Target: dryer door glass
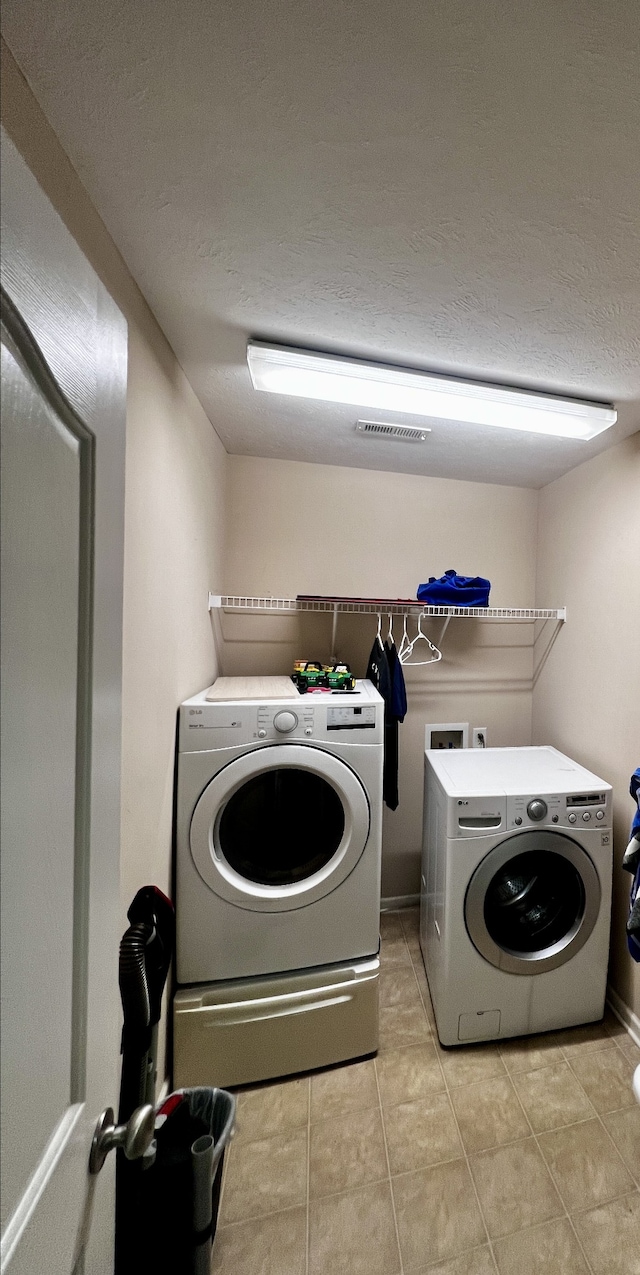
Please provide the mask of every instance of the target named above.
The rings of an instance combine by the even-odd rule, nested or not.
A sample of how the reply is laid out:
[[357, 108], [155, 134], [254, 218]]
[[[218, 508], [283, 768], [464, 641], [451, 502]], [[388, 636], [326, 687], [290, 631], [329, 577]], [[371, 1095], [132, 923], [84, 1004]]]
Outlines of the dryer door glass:
[[580, 874], [572, 863], [556, 854], [540, 850], [518, 855], [497, 871], [486, 892], [484, 911], [487, 930], [497, 945], [513, 953], [540, 952], [553, 946], [574, 930], [584, 912], [585, 892]]
[[370, 841], [371, 814], [367, 795], [360, 778], [339, 758], [318, 748], [289, 743], [251, 749], [231, 761], [208, 782], [196, 805], [191, 822], [189, 840], [193, 861], [203, 880], [215, 893], [237, 906], [257, 911], [284, 911], [308, 905], [328, 895], [347, 879], [369, 846], [369, 866], [374, 877], [378, 870], [379, 836]]
[[220, 817], [218, 837], [220, 849], [228, 864], [244, 879], [265, 885], [280, 886], [294, 883], [314, 875], [332, 859], [341, 843], [345, 827], [345, 816], [339, 794], [323, 777], [304, 769], [280, 768], [258, 774], [243, 784], [229, 799]]

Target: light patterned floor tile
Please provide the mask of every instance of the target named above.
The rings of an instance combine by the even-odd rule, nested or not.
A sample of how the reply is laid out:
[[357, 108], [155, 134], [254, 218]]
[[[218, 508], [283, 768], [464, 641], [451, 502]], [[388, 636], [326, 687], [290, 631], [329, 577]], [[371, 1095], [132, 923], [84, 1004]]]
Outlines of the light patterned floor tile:
[[420, 910], [418, 906], [401, 910], [398, 914], [400, 918], [405, 934], [410, 935], [419, 933], [420, 921]]
[[376, 1060], [376, 1068], [383, 1107], [426, 1098], [434, 1094], [445, 1090], [445, 1084], [438, 1061], [435, 1048], [431, 1040], [420, 1044], [379, 1054]]
[[633, 1065], [618, 1049], [601, 1051], [572, 1058], [571, 1063], [574, 1072], [596, 1110], [601, 1114], [627, 1107], [632, 1107], [635, 1103], [632, 1087]]
[[405, 1269], [409, 1271], [431, 1259], [435, 1261], [453, 1257], [480, 1244], [487, 1239], [468, 1168], [464, 1160], [460, 1159], [393, 1178], [392, 1183], [401, 1250]]
[[322, 1119], [329, 1119], [372, 1107], [377, 1107], [379, 1102], [374, 1063], [373, 1058], [362, 1062], [336, 1067], [324, 1072], [315, 1073], [311, 1078], [311, 1121]]
[[470, 1166], [490, 1237], [500, 1237], [533, 1225], [554, 1219], [564, 1214], [563, 1205], [534, 1138], [530, 1137], [522, 1141], [493, 1149], [471, 1157]]
[[251, 1218], [303, 1204], [306, 1200], [307, 1154], [307, 1130], [303, 1129], [255, 1141], [232, 1143], [226, 1171], [220, 1221], [222, 1225]]
[[494, 1250], [500, 1275], [590, 1275], [579, 1243], [568, 1219], [559, 1219], [534, 1228], [521, 1231], [495, 1242]]
[[640, 1195], [636, 1193], [579, 1215], [575, 1219], [576, 1228], [595, 1275], [640, 1275]]
[[384, 1120], [391, 1174], [406, 1172], [443, 1161], [462, 1157], [463, 1150], [454, 1116], [447, 1095], [439, 1092], [430, 1098], [384, 1108]]
[[608, 1035], [616, 1037], [623, 1037], [628, 1036], [627, 1028], [617, 1017], [607, 1004], [603, 1020], [603, 1025]]
[[511, 1078], [533, 1130], [537, 1133], [591, 1118], [595, 1115], [595, 1111], [567, 1062], [529, 1072], [516, 1074]]
[[542, 1035], [534, 1035], [510, 1039], [499, 1044], [499, 1051], [507, 1069], [512, 1074], [530, 1071], [563, 1061], [563, 1055], [554, 1033]]
[[505, 1076], [451, 1089], [451, 1098], [465, 1148], [468, 1154], [525, 1137], [530, 1134], [530, 1126], [523, 1112], [510, 1079]]
[[438, 1044], [438, 1055], [448, 1086], [453, 1088], [493, 1078], [506, 1076], [505, 1067], [496, 1045], [492, 1044], [471, 1045], [447, 1048]]
[[634, 1177], [636, 1181], [640, 1186], [640, 1107], [636, 1103], [632, 1108], [620, 1110], [603, 1116], [603, 1122], [614, 1142], [627, 1167]]
[[309, 1195], [313, 1198], [342, 1192], [386, 1178], [388, 1174], [380, 1108], [357, 1112], [312, 1124], [310, 1135], [309, 1164]]
[[381, 968], [384, 970], [390, 966], [398, 964], [408, 966], [412, 965], [410, 952], [404, 937], [391, 937], [389, 938], [382, 938], [380, 949]]
[[416, 989], [416, 1002], [402, 1003], [389, 1006], [380, 1006], [379, 1015], [379, 1050], [392, 1049], [430, 1039], [432, 1035], [431, 1027]]
[[247, 1222], [241, 1222], [218, 1229], [213, 1246], [212, 1275], [306, 1275], [306, 1208], [299, 1207]]
[[309, 1100], [309, 1078], [298, 1079], [239, 1092], [237, 1096], [237, 1111], [235, 1141], [246, 1141], [258, 1139], [295, 1128], [306, 1126], [308, 1120]]
[[413, 1006], [417, 1008], [421, 1008], [421, 998], [414, 972], [413, 966], [405, 966], [401, 965], [381, 970], [379, 986], [379, 1002], [381, 1009], [401, 1005]]
[[380, 918], [380, 932], [381, 938], [404, 938], [404, 933], [400, 913], [396, 912], [382, 912]]
[[554, 1033], [556, 1042], [561, 1048], [566, 1058], [570, 1059], [575, 1056], [598, 1051], [608, 1048], [615, 1048], [615, 1039], [607, 1034], [603, 1023], [593, 1023], [571, 1028]]
[[496, 1275], [496, 1269], [488, 1244], [481, 1247], [466, 1251], [462, 1256], [411, 1270], [410, 1275]]
[[327, 1197], [309, 1203], [309, 1275], [396, 1275], [400, 1268], [389, 1181], [344, 1194]]
[[599, 1120], [595, 1119], [539, 1135], [538, 1143], [569, 1213], [610, 1200], [631, 1190], [634, 1184], [622, 1160]]
[[625, 1037], [616, 1037], [616, 1043], [623, 1053], [633, 1065], [635, 1069], [640, 1064], [640, 1049], [628, 1033]]
[[415, 977], [428, 1019], [433, 1026], [435, 1023], [435, 1019], [429, 986], [421, 956], [419, 960], [413, 957], [413, 968]]

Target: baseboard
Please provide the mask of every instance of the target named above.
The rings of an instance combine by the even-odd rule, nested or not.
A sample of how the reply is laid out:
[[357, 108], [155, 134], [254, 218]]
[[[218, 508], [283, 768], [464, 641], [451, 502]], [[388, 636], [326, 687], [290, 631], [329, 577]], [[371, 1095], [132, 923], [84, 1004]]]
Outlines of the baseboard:
[[392, 896], [381, 899], [381, 912], [400, 910], [413, 907], [418, 906], [420, 899], [419, 893], [402, 896]]
[[640, 1047], [640, 1017], [633, 1012], [625, 1003], [614, 989], [609, 984], [607, 987], [607, 1001], [612, 1011], [618, 1019], [625, 1026], [637, 1046]]

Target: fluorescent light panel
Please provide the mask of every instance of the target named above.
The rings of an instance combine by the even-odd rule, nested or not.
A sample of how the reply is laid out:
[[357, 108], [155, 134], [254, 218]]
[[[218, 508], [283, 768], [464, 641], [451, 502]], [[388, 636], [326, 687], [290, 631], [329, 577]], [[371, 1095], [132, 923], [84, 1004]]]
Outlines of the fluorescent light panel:
[[253, 385], [256, 390], [442, 419], [486, 425], [583, 440], [591, 439], [615, 423], [618, 414], [611, 405], [558, 397], [403, 369], [250, 340], [247, 350], [247, 360]]

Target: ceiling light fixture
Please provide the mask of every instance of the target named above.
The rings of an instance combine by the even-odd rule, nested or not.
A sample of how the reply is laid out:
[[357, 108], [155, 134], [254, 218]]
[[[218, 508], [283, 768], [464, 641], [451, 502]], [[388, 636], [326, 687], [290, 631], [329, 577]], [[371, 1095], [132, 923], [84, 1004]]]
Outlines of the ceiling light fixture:
[[612, 405], [550, 395], [416, 371], [249, 340], [246, 358], [254, 388], [262, 391], [418, 415], [584, 440], [592, 438], [615, 423], [618, 414]]

